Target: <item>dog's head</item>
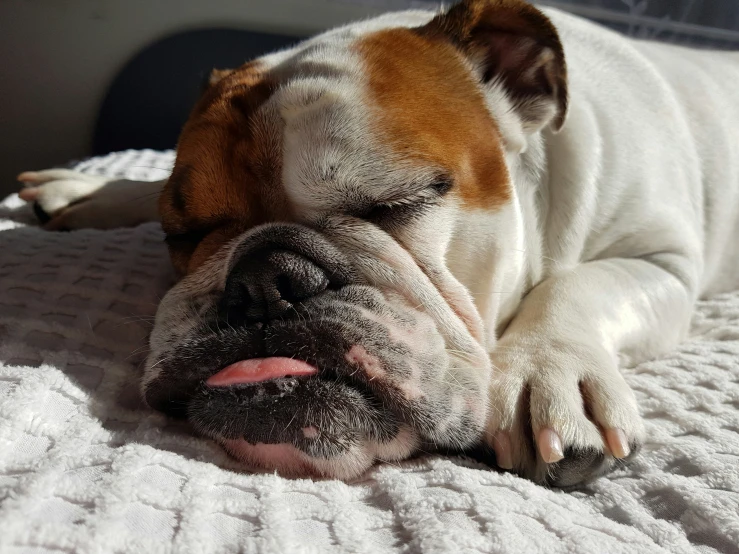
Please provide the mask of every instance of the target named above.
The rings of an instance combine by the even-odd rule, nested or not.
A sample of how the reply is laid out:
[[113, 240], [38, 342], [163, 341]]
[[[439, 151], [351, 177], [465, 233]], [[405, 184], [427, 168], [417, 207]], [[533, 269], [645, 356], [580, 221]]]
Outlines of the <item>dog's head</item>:
[[486, 419], [490, 360], [500, 303], [491, 287], [497, 274], [521, 270], [521, 224], [511, 177], [528, 137], [547, 126], [561, 127], [567, 104], [563, 52], [555, 30], [545, 16], [521, 0], [469, 0], [437, 16], [418, 12], [398, 14], [329, 32], [289, 50], [261, 58], [232, 71], [216, 72], [181, 134], [175, 167], [159, 203], [172, 260], [184, 277], [163, 299], [157, 315], [142, 389], [150, 406], [189, 419], [196, 429], [222, 443], [233, 454], [250, 463], [289, 475], [356, 476], [377, 460], [401, 460], [422, 449], [463, 449], [479, 441]]

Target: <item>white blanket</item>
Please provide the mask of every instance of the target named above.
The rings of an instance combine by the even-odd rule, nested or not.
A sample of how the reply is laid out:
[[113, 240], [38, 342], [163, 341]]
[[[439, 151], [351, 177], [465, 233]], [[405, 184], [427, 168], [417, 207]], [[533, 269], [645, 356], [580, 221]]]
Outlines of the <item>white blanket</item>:
[[[428, 456], [399, 465], [378, 467], [356, 482], [288, 480], [273, 475], [246, 475], [212, 442], [192, 436], [186, 426], [141, 406], [136, 386], [153, 313], [172, 278], [160, 228], [151, 224], [132, 229], [48, 233], [33, 227], [29, 209], [13, 195], [0, 206], [0, 553], [60, 552], [203, 553], [216, 552], [386, 552], [617, 553], [622, 552], [739, 553], [739, 292], [699, 303], [691, 340], [666, 357], [625, 371], [646, 418], [649, 440], [634, 465], [572, 493], [548, 490], [508, 474], [500, 474], [471, 461]], [[151, 180], [166, 177], [173, 161], [172, 152], [130, 151], [86, 161], [76, 166], [84, 171]]]

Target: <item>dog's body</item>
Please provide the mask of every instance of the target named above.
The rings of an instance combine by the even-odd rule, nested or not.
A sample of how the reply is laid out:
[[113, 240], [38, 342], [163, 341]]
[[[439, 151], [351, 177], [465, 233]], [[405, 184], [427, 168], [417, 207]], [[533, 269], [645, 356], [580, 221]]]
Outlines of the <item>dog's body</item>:
[[[52, 228], [124, 226], [154, 217], [152, 207], [140, 208], [141, 189], [164, 186], [160, 211], [174, 261], [186, 276], [161, 302], [143, 392], [153, 406], [189, 417], [196, 427], [252, 463], [288, 473], [352, 477], [377, 460], [401, 460], [421, 448], [470, 448], [481, 440], [494, 448], [499, 465], [543, 482], [567, 486], [598, 475], [630, 455], [645, 437], [636, 402], [617, 368], [672, 349], [686, 332], [696, 298], [739, 287], [739, 180], [739, 54], [703, 52], [628, 39], [572, 16], [547, 10], [565, 47], [566, 72], [557, 36], [541, 14], [518, 0], [470, 0], [444, 14], [406, 12], [339, 29], [220, 77], [195, 110], [179, 144], [177, 165], [168, 183], [106, 186], [103, 180], [53, 170], [20, 176], [34, 186], [23, 193], [53, 216]], [[282, 358], [308, 361], [287, 367]], [[249, 168], [234, 177], [233, 166]]]

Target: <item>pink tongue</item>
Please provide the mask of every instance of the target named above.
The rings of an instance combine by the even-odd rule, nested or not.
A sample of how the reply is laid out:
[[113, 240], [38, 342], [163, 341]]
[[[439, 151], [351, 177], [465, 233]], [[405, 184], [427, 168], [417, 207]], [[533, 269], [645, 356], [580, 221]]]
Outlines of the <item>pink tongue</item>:
[[305, 362], [289, 358], [279, 357], [269, 357], [271, 358], [252, 359], [241, 361], [228, 366], [207, 380], [205, 384], [216, 387], [247, 383], [256, 383], [287, 376], [305, 376], [317, 373], [317, 369]]

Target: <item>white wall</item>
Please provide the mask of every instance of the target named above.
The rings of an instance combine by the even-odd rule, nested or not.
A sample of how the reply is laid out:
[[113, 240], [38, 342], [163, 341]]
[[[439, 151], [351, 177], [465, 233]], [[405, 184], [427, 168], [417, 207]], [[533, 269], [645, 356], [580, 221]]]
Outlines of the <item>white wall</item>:
[[0, 0], [0, 196], [16, 189], [14, 176], [22, 170], [46, 168], [88, 154], [97, 110], [112, 79], [133, 54], [154, 40], [183, 29], [221, 26], [290, 33], [313, 33], [337, 24], [370, 15], [370, 8], [334, 0]]

